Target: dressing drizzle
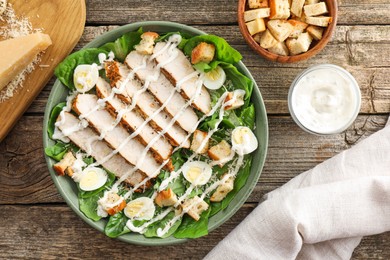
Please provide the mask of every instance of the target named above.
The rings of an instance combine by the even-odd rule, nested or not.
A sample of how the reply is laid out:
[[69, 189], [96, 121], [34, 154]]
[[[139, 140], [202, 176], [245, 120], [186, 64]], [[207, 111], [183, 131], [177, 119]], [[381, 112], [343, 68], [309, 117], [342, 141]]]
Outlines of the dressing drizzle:
[[[89, 156], [91, 152], [91, 144], [95, 141], [104, 139], [105, 135], [116, 127], [121, 121], [124, 114], [133, 110], [136, 106], [138, 97], [147, 90], [151, 82], [156, 81], [160, 75], [162, 68], [174, 60], [178, 54], [177, 47], [181, 40], [180, 35], [172, 35], [168, 40], [166, 45], [160, 51], [149, 56], [145, 55], [141, 65], [131, 70], [130, 72], [117, 88], [112, 88], [110, 95], [106, 98], [98, 99], [98, 105], [87, 113], [79, 116], [80, 124], [61, 132], [58, 128], [65, 121], [64, 113], [70, 111], [72, 103], [77, 93], [73, 92], [67, 99], [67, 103], [59, 115], [61, 119], [55, 123], [55, 132], [52, 138], [70, 142], [67, 136], [88, 126], [88, 122], [84, 120], [94, 112], [105, 107], [107, 102], [111, 100], [117, 94], [122, 94], [125, 90], [127, 83], [134, 78], [137, 71], [145, 68], [148, 60], [153, 60], [157, 57], [165, 52], [169, 53], [169, 57], [165, 62], [155, 65], [153, 75], [148, 75], [144, 82], [143, 87], [134, 94], [131, 99], [131, 104], [127, 105], [124, 109], [117, 111], [117, 115], [113, 124], [102, 131], [99, 137], [93, 137], [88, 140], [89, 145], [86, 152]], [[157, 140], [163, 136], [176, 122], [184, 112], [186, 108], [190, 106], [199, 98], [203, 84], [204, 74], [195, 71], [176, 83], [167, 100], [130, 135], [126, 138], [122, 144], [103, 159], [90, 165], [93, 166], [99, 166], [116, 154], [132, 139], [137, 136], [148, 123], [168, 105], [175, 93], [181, 91], [181, 85], [192, 78], [196, 77], [196, 93], [180, 108], [180, 112], [175, 115], [164, 130], [160, 131], [148, 144], [143, 151], [140, 159], [134, 167], [116, 181], [110, 190], [105, 191], [104, 195], [99, 201], [103, 203], [110, 192], [118, 192], [120, 184], [135, 172], [144, 161], [146, 154]], [[213, 134], [218, 131], [218, 127], [223, 119], [225, 108], [235, 102], [235, 97], [225, 103], [228, 92], [225, 92], [219, 99], [216, 104], [212, 107], [211, 111], [200, 118], [185, 138], [183, 142], [172, 151], [172, 154], [181, 149], [186, 141], [188, 141], [201, 122], [219, 110], [218, 119], [214, 127], [207, 135], [196, 152], [189, 157], [187, 161], [193, 161], [194, 159], [207, 143]], [[148, 226], [164, 218], [185, 200], [189, 197], [191, 193], [196, 187], [193, 183], [190, 186], [173, 207], [169, 207], [141, 226], [137, 227], [129, 220], [126, 225], [130, 230], [140, 233], [144, 233]], [[224, 183], [230, 175], [235, 177], [243, 163], [243, 156], [237, 156], [235, 167], [221, 179], [213, 182], [200, 196], [202, 200], [220, 185]], [[174, 218], [170, 220], [164, 228], [156, 230], [159, 237], [164, 236], [175, 223], [197, 203], [195, 202], [182, 210], [181, 214], [176, 214]], [[163, 181], [157, 191], [165, 190], [182, 172], [180, 168], [175, 171], [171, 172], [169, 177]], [[153, 178], [147, 176], [143, 181], [131, 188], [122, 198], [128, 200], [136, 190], [147, 185], [145, 184]], [[113, 53], [110, 53], [108, 60], [105, 54], [99, 54], [100, 69], [102, 69], [105, 62], [114, 60]], [[212, 166], [232, 160], [235, 154], [233, 151], [227, 160], [211, 162], [210, 165]], [[160, 172], [169, 161], [169, 159], [164, 161], [154, 175], [155, 176]], [[119, 200], [116, 202], [104, 205], [106, 206], [115, 207], [123, 201]], [[158, 193], [155, 192], [152, 197], [153, 200]], [[102, 214], [100, 208], [98, 208], [98, 213]]]

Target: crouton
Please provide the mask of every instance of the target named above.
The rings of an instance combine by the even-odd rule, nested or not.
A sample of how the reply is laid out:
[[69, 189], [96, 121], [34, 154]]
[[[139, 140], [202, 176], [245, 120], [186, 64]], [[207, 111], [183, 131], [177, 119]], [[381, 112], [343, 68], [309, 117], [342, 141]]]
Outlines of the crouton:
[[259, 8], [264, 8], [269, 7], [269, 0], [258, 0], [259, 2], [259, 6], [260, 4]]
[[263, 33], [263, 32], [259, 33], [258, 33], [253, 36], [253, 39], [258, 43], [260, 43], [261, 37]]
[[259, 0], [248, 0], [248, 5], [250, 9], [252, 9], [259, 8], [260, 6]]
[[304, 7], [304, 11], [306, 16], [315, 16], [322, 15], [328, 12], [327, 7], [325, 2], [320, 2], [318, 3], [309, 5], [305, 5]]
[[155, 203], [159, 206], [161, 207], [168, 206], [173, 206], [177, 201], [177, 197], [175, 193], [169, 187], [169, 189], [158, 192], [158, 193], [155, 199]]
[[254, 20], [258, 18], [266, 18], [270, 16], [270, 8], [261, 8], [259, 9], [249, 10], [244, 12], [244, 18], [245, 22], [248, 22]]
[[324, 29], [320, 27], [311, 25], [305, 30], [313, 37], [313, 39], [317, 40], [321, 40], [322, 38]]
[[207, 140], [205, 144], [201, 150], [199, 150], [199, 149], [201, 145], [205, 140], [208, 134], [208, 133], [199, 130], [195, 130], [190, 148], [193, 151], [200, 154], [203, 154], [207, 152], [209, 145], [209, 140]]
[[[61, 176], [65, 175], [67, 173], [67, 169], [71, 167], [74, 163], [76, 159], [71, 151], [69, 151], [63, 156], [62, 160], [53, 165], [53, 167], [56, 173]], [[72, 175], [73, 171], [71, 171], [71, 175], [70, 176]]]
[[296, 16], [300, 17], [302, 13], [302, 11], [304, 4], [305, 0], [293, 0], [291, 6], [291, 10], [290, 10], [292, 14], [294, 14]]
[[248, 22], [246, 23], [247, 27], [248, 30], [251, 35], [254, 35], [260, 32], [262, 32], [266, 30], [265, 23], [263, 18], [258, 18], [250, 22]]
[[287, 21], [285, 20], [272, 20], [268, 21], [268, 28], [277, 41], [282, 42], [290, 35], [294, 28], [294, 26]]
[[154, 47], [155, 41], [159, 36], [157, 33], [153, 32], [146, 32], [141, 35], [141, 40], [139, 44], [134, 47], [137, 52], [144, 55], [149, 55], [153, 53], [153, 49]]
[[65, 174], [70, 177], [73, 177], [74, 173], [74, 171], [72, 167], [67, 167], [65, 171]]
[[309, 5], [319, 3], [320, 0], [305, 0], [305, 5]]
[[289, 37], [293, 38], [297, 38], [308, 26], [308, 24], [303, 22], [291, 19], [287, 21], [292, 25], [293, 25], [293, 30], [290, 34]]
[[296, 39], [291, 38], [286, 41], [286, 44], [288, 48], [291, 55], [296, 55], [307, 51], [309, 48], [312, 41], [312, 38], [309, 33], [306, 32], [299, 35], [300, 36]]
[[278, 42], [273, 36], [268, 29], [262, 35], [260, 42], [260, 46], [263, 48], [267, 49], [270, 48], [278, 43]]
[[289, 51], [285, 43], [286, 42], [279, 42], [275, 45], [267, 50], [275, 54], [282, 56], [287, 56], [289, 55]]
[[302, 12], [300, 17], [298, 16], [293, 15], [292, 18], [294, 20], [302, 22], [305, 22], [306, 16], [304, 12]]
[[268, 7], [268, 0], [249, 0], [248, 3], [250, 9], [261, 8]]
[[219, 165], [222, 165], [231, 159], [232, 150], [230, 144], [224, 140], [221, 141], [221, 142], [214, 146], [209, 149], [208, 152], [209, 157], [215, 161], [221, 161], [221, 164]]
[[245, 91], [241, 89], [237, 89], [232, 92], [229, 92], [224, 102], [226, 103], [234, 98], [236, 100], [231, 104], [227, 105], [225, 108], [225, 110], [230, 110], [238, 108], [244, 105], [244, 98], [246, 93]]
[[107, 196], [106, 203], [104, 204], [109, 205], [117, 204], [115, 205], [117, 206], [110, 207], [104, 206], [104, 210], [110, 215], [112, 216], [121, 211], [126, 207], [126, 201], [120, 196], [117, 193], [113, 192], [109, 192]]
[[214, 57], [215, 53], [215, 46], [212, 44], [207, 43], [205, 42], [201, 42], [192, 50], [191, 57], [191, 62], [192, 64], [196, 64], [200, 62], [203, 62], [208, 63], [212, 61]]
[[306, 23], [317, 26], [323, 27], [327, 27], [332, 21], [332, 17], [321, 16], [315, 17], [309, 17], [307, 16], [305, 20], [306, 20]]
[[270, 19], [285, 19], [289, 18], [290, 14], [290, 8], [289, 1], [287, 0], [270, 0]]
[[234, 176], [230, 174], [225, 174], [221, 177], [221, 181], [223, 179], [225, 179], [225, 181], [217, 187], [216, 191], [213, 194], [210, 199], [211, 202], [219, 202], [223, 200], [229, 192], [233, 190], [234, 186]]
[[209, 206], [206, 202], [199, 197], [197, 196], [194, 197], [185, 201], [182, 205], [183, 210], [191, 217], [196, 221], [197, 221], [200, 219], [200, 215], [201, 215], [203, 211], [207, 210]]

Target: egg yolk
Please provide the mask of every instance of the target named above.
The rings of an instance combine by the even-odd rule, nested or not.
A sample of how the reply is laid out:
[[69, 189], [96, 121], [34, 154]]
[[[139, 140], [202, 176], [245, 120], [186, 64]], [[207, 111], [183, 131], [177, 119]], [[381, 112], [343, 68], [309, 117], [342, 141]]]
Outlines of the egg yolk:
[[208, 79], [209, 77], [209, 79], [214, 81], [220, 78], [221, 77], [221, 73], [219, 69], [215, 69], [211, 71], [207, 73], [206, 72]]
[[130, 216], [134, 217], [136, 216], [143, 217], [144, 215], [144, 213], [142, 212], [140, 212], [144, 205], [143, 203], [139, 202], [135, 202], [130, 204], [129, 204], [126, 210], [126, 213]]
[[245, 139], [244, 136], [248, 134], [249, 132], [250, 131], [246, 128], [242, 128], [238, 130], [233, 137], [235, 142], [238, 144], [243, 144]]
[[96, 171], [88, 171], [85, 176], [81, 179], [80, 184], [84, 186], [85, 187], [90, 187], [96, 185], [98, 181], [98, 177]]
[[195, 181], [199, 176], [202, 172], [202, 169], [198, 167], [192, 167], [188, 170], [187, 175], [190, 180]]
[[76, 87], [77, 89], [81, 89], [86, 85], [90, 85], [92, 82], [92, 80], [89, 73], [85, 71], [82, 71], [75, 74], [75, 78], [77, 78]]

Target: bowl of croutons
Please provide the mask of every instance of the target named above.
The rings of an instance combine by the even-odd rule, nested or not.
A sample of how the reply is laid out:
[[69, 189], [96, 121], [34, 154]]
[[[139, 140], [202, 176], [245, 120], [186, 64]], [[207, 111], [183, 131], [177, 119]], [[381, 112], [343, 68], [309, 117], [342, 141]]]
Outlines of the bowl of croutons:
[[290, 63], [305, 60], [314, 56], [324, 48], [331, 38], [337, 22], [337, 0], [239, 0], [238, 7], [238, 21], [241, 32], [249, 46], [260, 55], [269, 60], [284, 63]]

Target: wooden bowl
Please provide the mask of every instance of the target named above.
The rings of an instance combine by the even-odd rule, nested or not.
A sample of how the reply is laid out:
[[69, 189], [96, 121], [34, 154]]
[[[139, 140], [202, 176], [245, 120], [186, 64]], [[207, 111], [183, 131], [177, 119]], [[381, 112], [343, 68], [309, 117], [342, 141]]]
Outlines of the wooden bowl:
[[239, 0], [238, 5], [238, 21], [240, 30], [245, 40], [253, 50], [263, 57], [271, 61], [276, 61], [282, 63], [291, 63], [301, 61], [308, 59], [312, 57], [318, 53], [324, 48], [331, 38], [336, 26], [337, 22], [337, 13], [338, 9], [337, 4], [337, 0], [325, 0], [329, 11], [329, 15], [333, 18], [331, 22], [328, 27], [324, 28], [323, 38], [319, 41], [313, 41], [308, 51], [304, 53], [292, 56], [282, 56], [272, 53], [267, 50], [263, 48], [254, 40], [252, 36], [247, 29], [246, 24], [244, 20], [244, 13], [247, 9], [247, 0]]

